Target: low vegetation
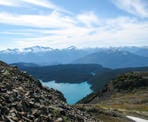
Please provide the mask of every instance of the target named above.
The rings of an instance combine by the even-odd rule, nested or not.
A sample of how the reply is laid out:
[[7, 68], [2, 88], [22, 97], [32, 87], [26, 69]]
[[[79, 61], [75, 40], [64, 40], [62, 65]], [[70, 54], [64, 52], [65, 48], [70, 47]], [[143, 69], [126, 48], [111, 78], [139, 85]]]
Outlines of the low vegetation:
[[[146, 72], [133, 72], [125, 73], [115, 78], [103, 87], [102, 89], [95, 93], [93, 93], [84, 98], [80, 101], [78, 103], [80, 104], [86, 104], [87, 107], [88, 105], [89, 107], [90, 103], [94, 105], [95, 111], [102, 110], [103, 112], [106, 111], [111, 111], [111, 113], [119, 113], [124, 116], [129, 115], [140, 117], [146, 119], [148, 119], [148, 76], [148, 72], [144, 71]], [[105, 115], [102, 115], [102, 120], [106, 122], [110, 120], [112, 121], [112, 119], [111, 118], [107, 120], [106, 119]], [[119, 121], [117, 117], [115, 121]]]

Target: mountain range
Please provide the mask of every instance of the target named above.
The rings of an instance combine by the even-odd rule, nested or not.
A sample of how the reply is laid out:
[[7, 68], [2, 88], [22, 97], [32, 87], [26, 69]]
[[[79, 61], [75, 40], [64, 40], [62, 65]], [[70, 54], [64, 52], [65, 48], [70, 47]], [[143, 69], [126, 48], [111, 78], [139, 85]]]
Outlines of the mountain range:
[[74, 60], [90, 53], [88, 50], [80, 50], [73, 48], [75, 47], [71, 47], [64, 49], [53, 49], [49, 47], [45, 47], [35, 46], [36, 47], [25, 48], [21, 50], [17, 49], [9, 49], [0, 51], [0, 59], [8, 63], [24, 62], [27, 63], [34, 63], [40, 65], [48, 65], [63, 64], [71, 62]]
[[148, 58], [146, 57], [140, 56], [126, 51], [112, 50], [106, 50], [102, 51], [96, 52], [80, 58], [73, 62], [77, 64], [91, 64], [89, 63], [95, 64], [99, 64], [106, 67], [113, 68], [120, 68], [127, 67], [144, 66], [148, 66]]
[[11, 63], [16, 63], [20, 62], [27, 63], [33, 63], [39, 65], [48, 65], [67, 64], [99, 64], [105, 67], [112, 68], [116, 68], [135, 67], [148, 66], [148, 47], [120, 47], [100, 48], [91, 48], [79, 49], [73, 46], [63, 49], [53, 49], [49, 47], [33, 46], [35, 47], [30, 47], [22, 49], [9, 49], [0, 51], [0, 59], [10, 64]]

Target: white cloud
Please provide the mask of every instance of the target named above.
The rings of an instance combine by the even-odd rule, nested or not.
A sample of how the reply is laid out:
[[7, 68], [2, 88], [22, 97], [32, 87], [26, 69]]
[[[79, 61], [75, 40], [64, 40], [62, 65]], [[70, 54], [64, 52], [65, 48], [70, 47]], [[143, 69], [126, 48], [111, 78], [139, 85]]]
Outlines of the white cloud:
[[7, 6], [13, 6], [17, 7], [18, 6], [22, 6], [20, 7], [27, 5], [25, 4], [30, 4], [43, 7], [46, 8], [51, 9], [55, 11], [59, 11], [67, 13], [71, 13], [67, 10], [64, 10], [66, 9], [59, 7], [61, 6], [56, 5], [49, 0], [0, 0], [0, 5]]
[[51, 9], [58, 11], [60, 11], [64, 12], [69, 13], [68, 11], [54, 4], [49, 0], [21, 0], [24, 2], [29, 3], [35, 5], [40, 6]]
[[[95, 38], [101, 41], [101, 40], [103, 41], [99, 43], [103, 45], [105, 45], [104, 44], [112, 46], [117, 46], [134, 45], [139, 46], [144, 45], [148, 45], [147, 38], [148, 40], [148, 33], [147, 35], [148, 29], [148, 22], [139, 22], [134, 19], [125, 17], [118, 17], [120, 18], [116, 18], [109, 20], [107, 20], [106, 24], [100, 28], [99, 28], [95, 34], [91, 35], [93, 39], [94, 38]], [[146, 43], [141, 43], [141, 41], [144, 42]]]
[[46, 0], [21, 0], [24, 2], [29, 3], [35, 5], [41, 6], [49, 8], [57, 8], [57, 6], [50, 2]]
[[14, 0], [0, 0], [0, 5], [7, 6], [18, 6], [18, 3]]
[[[0, 5], [11, 6], [22, 6], [24, 3], [27, 4], [48, 8], [54, 10], [50, 13], [46, 14], [34, 14], [30, 12], [30, 14], [13, 14], [13, 12], [7, 13], [9, 12], [0, 12], [0, 24], [15, 25], [19, 26], [21, 29], [14, 28], [9, 27], [12, 29], [0, 32], [2, 36], [1, 35], [2, 40], [5, 35], [5, 40], [11, 39], [12, 44], [15, 44], [16, 47], [21, 47], [21, 48], [25, 47], [38, 45], [45, 46], [49, 46], [55, 48], [62, 48], [67, 47], [71, 45], [74, 45], [78, 47], [83, 47], [110, 46], [114, 46], [137, 45], [148, 45], [147, 41], [148, 37], [148, 22], [144, 20], [143, 21], [139, 21], [135, 18], [122, 16], [120, 17], [109, 19], [103, 19], [98, 17], [93, 11], [89, 11], [84, 13], [78, 14], [74, 16], [70, 14], [64, 13], [65, 10], [52, 3], [48, 0], [6, 0], [3, 2], [1, 2], [5, 0], [1, 0]], [[146, 9], [142, 3], [138, 4], [138, 2], [131, 4], [131, 0], [113, 0], [116, 5], [122, 9], [137, 16], [143, 17], [147, 17]], [[141, 43], [141, 41], [144, 42], [146, 43]], [[139, 1], [141, 0], [134, 0]]]
[[148, 16], [148, 2], [147, 4], [148, 1], [146, 0], [112, 0], [115, 5], [119, 8], [129, 13], [143, 18], [147, 18]]
[[72, 26], [75, 22], [70, 17], [66, 16], [63, 15], [57, 12], [52, 12], [51, 14], [45, 15], [16, 15], [8, 13], [0, 13], [0, 23], [6, 24], [17, 25], [32, 27], [50, 28], [57, 28], [68, 27]]
[[94, 25], [98, 25], [99, 23], [99, 18], [92, 12], [88, 12], [80, 14], [77, 16], [77, 18], [81, 23], [82, 23], [89, 27], [93, 26]]
[[147, 41], [148, 37], [148, 22], [139, 22], [135, 19], [124, 17], [119, 17], [113, 19], [107, 20], [102, 23], [97, 27], [79, 27], [76, 25], [70, 26], [72, 27], [65, 28], [58, 30], [40, 30], [36, 31], [35, 29], [37, 37], [31, 37], [33, 38], [27, 37], [22, 40], [18, 39], [17, 38], [19, 47], [28, 46], [33, 46], [37, 45], [48, 46], [56, 48], [62, 48], [67, 47], [71, 45], [74, 45], [81, 48], [90, 46], [88, 47], [105, 46], [103, 47], [110, 46], [133, 46], [133, 45], [137, 46], [148, 45]]

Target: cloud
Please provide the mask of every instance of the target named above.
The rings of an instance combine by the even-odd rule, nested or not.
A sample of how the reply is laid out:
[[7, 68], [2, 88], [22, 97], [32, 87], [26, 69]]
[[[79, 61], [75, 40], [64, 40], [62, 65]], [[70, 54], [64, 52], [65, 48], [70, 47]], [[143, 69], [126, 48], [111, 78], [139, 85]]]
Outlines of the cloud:
[[89, 27], [94, 25], [98, 25], [99, 23], [99, 18], [91, 11], [92, 12], [88, 12], [80, 14], [77, 16], [77, 19], [82, 23]]
[[146, 18], [148, 17], [148, 2], [147, 4], [148, 1], [146, 0], [112, 0], [113, 3], [119, 8], [129, 13], [139, 17]]
[[[3, 28], [0, 29], [0, 35], [1, 33], [0, 39], [5, 41], [7, 40], [11, 40], [12, 45], [16, 47], [21, 47], [21, 48], [25, 47], [38, 45], [45, 46], [49, 46], [55, 48], [62, 48], [67, 47], [71, 45], [74, 45], [81, 48], [87, 47], [108, 46], [113, 46], [144, 45], [148, 45], [147, 38], [148, 40], [148, 22], [143, 19], [139, 21], [137, 17], [133, 17], [121, 16], [114, 18], [99, 18], [94, 11], [86, 11], [82, 13], [72, 14], [74, 15], [64, 12], [65, 10], [48, 0], [5, 0], [1, 0], [0, 5], [9, 6], [16, 6], [16, 10], [18, 6], [23, 6], [30, 5], [38, 11], [40, 8], [42, 12], [34, 12], [30, 11], [22, 14], [15, 11], [0, 11], [0, 25], [6, 25], [7, 28], [3, 30]], [[135, 0], [135, 3], [131, 3], [131, 0], [126, 0], [122, 1], [117, 0], [113, 0], [115, 5], [128, 12], [134, 15], [142, 17], [147, 17], [146, 9], [143, 3], [139, 0]], [[49, 13], [45, 8], [52, 9]], [[23, 7], [22, 10], [26, 10]], [[12, 25], [9, 28], [8, 25]], [[140, 4], [137, 3], [140, 1]]]
[[17, 39], [19, 47], [40, 45], [45, 46], [49, 46], [55, 48], [63, 48], [67, 47], [71, 45], [74, 45], [80, 48], [89, 47], [98, 47], [105, 46], [103, 47], [110, 46], [139, 46], [148, 45], [147, 41], [148, 35], [147, 36], [148, 28], [148, 22], [140, 22], [134, 18], [135, 19], [121, 16], [116, 18], [105, 20], [107, 21], [101, 21], [100, 25], [96, 27], [79, 27], [76, 25], [71, 26], [71, 27], [54, 30], [42, 29], [44, 30], [34, 30], [36, 35], [38, 36], [34, 37], [27, 37], [23, 39], [20, 40], [20, 38]]
[[32, 4], [33, 5], [42, 7], [54, 10], [55, 11], [59, 11], [67, 13], [71, 13], [67, 10], [64, 10], [66, 9], [59, 7], [61, 6], [56, 5], [49, 0], [0, 0], [0, 5], [4, 6], [8, 6], [19, 7], [17, 6], [25, 7], [26, 4]]
[[58, 11], [69, 13], [70, 12], [52, 3], [51, 1], [47, 0], [22, 0], [22, 2], [23, 2], [35, 5], [47, 8], [52, 9]]
[[26, 26], [31, 27], [49, 28], [59, 28], [72, 26], [75, 23], [73, 19], [72, 19], [68, 16], [63, 15], [57, 12], [52, 12], [51, 14], [45, 15], [31, 15], [33, 14], [25, 15], [17, 15], [9, 13], [0, 13], [0, 23], [14, 25]]
[[[13, 25], [28, 26], [27, 29], [17, 29], [5, 32], [5, 35], [9, 36], [9, 39], [14, 33], [15, 37], [13, 40], [15, 42], [15, 46], [23, 48], [24, 47], [39, 45], [44, 46], [49, 46], [55, 48], [63, 48], [67, 47], [71, 45], [74, 45], [81, 48], [87, 47], [108, 46], [124, 46], [137, 45], [135, 46], [142, 45], [148, 45], [147, 41], [148, 37], [147, 33], [148, 31], [148, 22], [146, 21], [139, 21], [138, 19], [131, 17], [121, 16], [116, 18], [112, 18], [103, 20], [104, 19], [98, 18], [93, 12], [93, 16], [97, 17], [97, 21], [91, 20], [88, 19], [83, 26], [79, 24], [83, 22], [83, 19], [78, 19], [78, 17], [84, 16], [84, 12], [81, 16], [80, 14], [74, 17], [61, 14], [57, 12], [52, 12], [51, 14], [47, 15], [16, 15], [5, 13], [0, 13], [0, 23], [10, 24]], [[23, 38], [21, 38], [21, 35], [23, 35]], [[32, 27], [37, 27], [35, 28], [30, 28]], [[87, 12], [90, 13], [92, 12]], [[97, 26], [92, 26], [95, 25]]]
[[11, 1], [13, 0], [0, 0], [0, 5], [5, 6], [18, 6], [18, 4], [15, 0]]

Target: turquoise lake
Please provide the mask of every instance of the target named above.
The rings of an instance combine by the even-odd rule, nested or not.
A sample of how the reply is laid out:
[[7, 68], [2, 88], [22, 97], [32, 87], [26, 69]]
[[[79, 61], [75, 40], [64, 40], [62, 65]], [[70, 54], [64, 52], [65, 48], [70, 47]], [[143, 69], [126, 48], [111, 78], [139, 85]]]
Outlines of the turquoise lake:
[[43, 86], [46, 86], [50, 88], [53, 88], [60, 91], [65, 95], [63, 96], [67, 99], [67, 103], [69, 104], [73, 104], [76, 103], [76, 102], [92, 92], [91, 88], [90, 90], [91, 85], [86, 82], [78, 83], [71, 83], [73, 84], [67, 83], [56, 83], [55, 81], [52, 81], [48, 82], [41, 82]]

